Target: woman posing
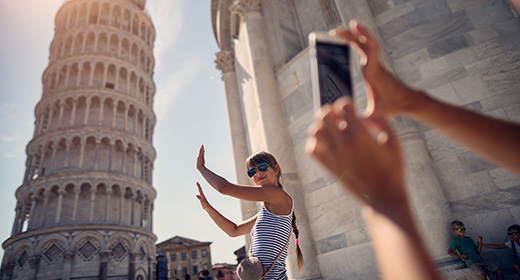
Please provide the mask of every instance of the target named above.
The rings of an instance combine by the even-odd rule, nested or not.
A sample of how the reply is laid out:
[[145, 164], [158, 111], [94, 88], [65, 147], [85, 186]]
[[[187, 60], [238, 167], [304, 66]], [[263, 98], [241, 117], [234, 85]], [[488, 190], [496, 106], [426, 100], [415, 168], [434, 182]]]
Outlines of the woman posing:
[[251, 234], [251, 244], [249, 252], [259, 259], [264, 267], [270, 268], [276, 258], [280, 255], [274, 266], [264, 279], [287, 279], [285, 264], [288, 250], [288, 242], [292, 228], [296, 238], [296, 253], [299, 272], [303, 266], [303, 257], [298, 244], [298, 237], [299, 233], [296, 224], [292, 197], [284, 191], [280, 183], [281, 170], [274, 156], [266, 152], [261, 152], [251, 155], [246, 161], [248, 175], [255, 186], [238, 185], [230, 182], [208, 169], [205, 165], [205, 153], [204, 146], [201, 146], [197, 160], [197, 168], [201, 174], [210, 185], [221, 194], [228, 195], [242, 200], [263, 202], [260, 211], [254, 216], [240, 223], [236, 223], [226, 218], [210, 205], [205, 196], [199, 183], [197, 185], [199, 192], [197, 196], [203, 208], [217, 225], [221, 229], [231, 237]]

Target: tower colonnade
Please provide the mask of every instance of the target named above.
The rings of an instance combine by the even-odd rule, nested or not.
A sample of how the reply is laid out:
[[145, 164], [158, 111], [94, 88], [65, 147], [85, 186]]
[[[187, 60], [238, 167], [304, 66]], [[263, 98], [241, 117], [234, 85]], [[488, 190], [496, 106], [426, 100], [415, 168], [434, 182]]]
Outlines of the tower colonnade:
[[156, 192], [152, 185], [152, 174], [156, 152], [152, 143], [156, 117], [152, 107], [156, 90], [153, 78], [153, 46], [155, 31], [150, 18], [144, 10], [145, 0], [70, 0], [64, 2], [56, 16], [55, 35], [50, 47], [49, 64], [42, 77], [42, 97], [36, 106], [34, 134], [26, 149], [27, 157], [23, 182], [16, 192], [17, 201], [11, 237], [3, 243], [4, 253], [0, 279], [153, 279], [155, 262], [155, 236], [153, 232], [153, 211]]

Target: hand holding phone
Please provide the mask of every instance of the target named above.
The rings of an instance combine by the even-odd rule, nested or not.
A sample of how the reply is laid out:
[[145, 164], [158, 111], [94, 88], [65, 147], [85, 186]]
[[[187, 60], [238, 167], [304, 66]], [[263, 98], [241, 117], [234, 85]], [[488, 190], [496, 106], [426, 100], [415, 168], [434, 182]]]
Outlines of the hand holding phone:
[[332, 36], [327, 32], [321, 31], [317, 31], [309, 34], [309, 44], [311, 60], [311, 71], [313, 92], [315, 103], [317, 107], [333, 102], [343, 96], [353, 96], [352, 89], [352, 84], [350, 70], [350, 48], [347, 42], [338, 37]]

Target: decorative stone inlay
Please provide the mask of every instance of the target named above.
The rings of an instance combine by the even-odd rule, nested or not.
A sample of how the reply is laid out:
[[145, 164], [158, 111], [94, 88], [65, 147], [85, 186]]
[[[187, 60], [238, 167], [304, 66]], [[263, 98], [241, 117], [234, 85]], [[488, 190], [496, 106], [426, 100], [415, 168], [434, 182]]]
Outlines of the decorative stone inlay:
[[18, 265], [22, 268], [25, 264], [27, 261], [29, 257], [28, 253], [24, 250], [22, 254], [21, 254], [17, 260]]
[[143, 261], [146, 257], [146, 253], [144, 249], [142, 248], [144, 247], [140, 247], [139, 251], [139, 255], [138, 256], [141, 261]]
[[123, 259], [126, 255], [128, 252], [128, 251], [124, 245], [120, 242], [118, 242], [111, 250], [114, 257], [119, 261]]
[[98, 248], [89, 241], [87, 241], [83, 246], [82, 245], [78, 251], [83, 258], [87, 261], [89, 260], [97, 253], [98, 249]]
[[238, 14], [242, 17], [248, 13], [251, 12], [261, 12], [261, 0], [235, 0], [231, 6], [230, 7], [230, 11], [235, 14]]
[[43, 254], [48, 262], [51, 263], [55, 262], [62, 254], [64, 250], [55, 244], [53, 244], [46, 250], [45, 250], [44, 254]]
[[227, 51], [217, 52], [216, 55], [217, 59], [215, 60], [216, 66], [217, 69], [222, 71], [222, 74], [235, 71], [234, 58], [233, 52]]

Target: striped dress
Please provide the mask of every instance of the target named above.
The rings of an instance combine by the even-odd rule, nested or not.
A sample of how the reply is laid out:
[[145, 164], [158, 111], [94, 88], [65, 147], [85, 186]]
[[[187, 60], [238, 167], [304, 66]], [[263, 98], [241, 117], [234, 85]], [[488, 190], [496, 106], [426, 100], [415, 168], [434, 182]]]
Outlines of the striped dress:
[[[252, 240], [249, 252], [261, 260], [262, 265], [268, 269], [273, 263], [276, 258], [287, 242], [292, 230], [292, 223], [294, 207], [289, 215], [279, 215], [269, 212], [262, 202], [262, 205], [255, 224], [251, 232]], [[287, 279], [285, 260], [288, 254], [288, 249], [289, 245], [287, 245], [284, 251], [278, 259], [275, 265], [270, 272], [264, 279], [267, 280], [272, 280]]]

